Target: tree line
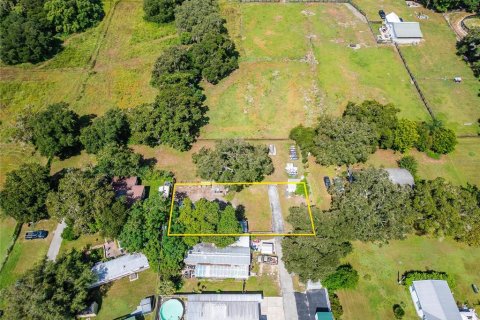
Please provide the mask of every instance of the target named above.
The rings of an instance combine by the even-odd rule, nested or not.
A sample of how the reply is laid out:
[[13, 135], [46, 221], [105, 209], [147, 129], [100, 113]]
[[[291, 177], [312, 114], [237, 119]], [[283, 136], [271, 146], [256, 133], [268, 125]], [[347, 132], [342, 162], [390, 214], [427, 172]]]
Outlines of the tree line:
[[104, 16], [103, 6], [101, 0], [0, 0], [0, 58], [6, 64], [12, 65], [26, 62], [37, 63], [45, 60], [51, 57], [61, 49], [61, 38], [67, 35], [83, 31], [98, 24]]
[[478, 0], [421, 0], [420, 2], [427, 8], [435, 10], [440, 12], [444, 12], [453, 10], [458, 9], [464, 9], [470, 12], [475, 12], [480, 13], [480, 4]]
[[457, 54], [463, 56], [470, 66], [474, 74], [478, 78], [480, 78], [480, 28], [474, 28], [468, 32], [467, 36], [458, 42], [457, 43]]
[[403, 153], [414, 147], [420, 151], [438, 154], [446, 154], [453, 151], [457, 142], [455, 134], [451, 129], [445, 128], [441, 122], [435, 119], [430, 122], [416, 122], [411, 120], [398, 118], [399, 109], [395, 108], [392, 104], [383, 105], [375, 101], [366, 100], [360, 104], [349, 102], [341, 118], [325, 116], [320, 117], [316, 126], [310, 127], [298, 126], [291, 130], [290, 136], [300, 147], [305, 159], [308, 152], [315, 156], [317, 162], [323, 165], [347, 165], [366, 161], [369, 155], [375, 152], [377, 148], [398, 150]]
[[[381, 169], [368, 168], [354, 173], [354, 182], [346, 184], [343, 192], [334, 193], [331, 208], [323, 211], [312, 207], [317, 236], [313, 237], [287, 237], [282, 240], [285, 264], [288, 270], [299, 275], [302, 280], [324, 280], [334, 273], [340, 264], [340, 260], [353, 250], [350, 241], [358, 240], [366, 242], [383, 243], [396, 239], [403, 239], [411, 233], [439, 237], [449, 237], [472, 246], [480, 246], [480, 190], [475, 185], [456, 186], [440, 178], [418, 182], [413, 189], [394, 184], [389, 180], [387, 172]], [[290, 208], [290, 214], [287, 218], [297, 232], [309, 230], [308, 214], [305, 207]]]

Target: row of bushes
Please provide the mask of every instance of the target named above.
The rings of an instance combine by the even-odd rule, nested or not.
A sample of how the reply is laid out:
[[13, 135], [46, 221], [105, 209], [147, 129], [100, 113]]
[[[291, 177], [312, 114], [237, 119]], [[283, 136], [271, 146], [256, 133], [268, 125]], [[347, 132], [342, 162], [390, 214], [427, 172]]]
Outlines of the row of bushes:
[[414, 147], [421, 151], [439, 154], [444, 154], [452, 152], [457, 142], [455, 134], [452, 130], [445, 128], [441, 122], [437, 120], [430, 122], [416, 122], [406, 119], [399, 119], [397, 115], [400, 111], [391, 104], [383, 105], [375, 101], [365, 101], [361, 104], [349, 103], [342, 117], [343, 118], [321, 117], [315, 127], [304, 127], [300, 125], [290, 131], [290, 138], [296, 141], [302, 150], [304, 156], [309, 152], [315, 156], [318, 163], [325, 165], [335, 165], [352, 164], [366, 161], [369, 155], [378, 148], [398, 150], [402, 153]]

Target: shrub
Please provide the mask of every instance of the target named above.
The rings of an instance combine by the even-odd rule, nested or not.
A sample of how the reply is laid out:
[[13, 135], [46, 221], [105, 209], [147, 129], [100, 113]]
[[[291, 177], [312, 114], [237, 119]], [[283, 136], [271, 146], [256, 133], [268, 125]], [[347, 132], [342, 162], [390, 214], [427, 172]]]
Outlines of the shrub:
[[74, 231], [72, 226], [67, 226], [63, 231], [61, 235], [62, 239], [69, 241], [71, 241], [75, 240], [79, 238], [79, 234], [78, 236]]
[[404, 317], [405, 313], [405, 312], [401, 305], [397, 304], [393, 305], [393, 312], [396, 319], [402, 319]]
[[432, 270], [424, 271], [411, 270], [413, 271], [408, 271], [403, 274], [404, 280], [404, 284], [408, 289], [412, 285], [413, 281], [426, 280], [443, 280], [447, 281], [450, 288], [454, 288], [456, 285], [455, 280], [445, 272], [440, 272]]
[[330, 290], [347, 289], [351, 289], [355, 288], [358, 283], [359, 277], [358, 272], [349, 264], [345, 264], [347, 265], [342, 265], [338, 267], [336, 271], [332, 274], [326, 277], [322, 284]]
[[418, 167], [418, 163], [416, 159], [412, 156], [404, 156], [404, 157], [397, 161], [399, 167], [407, 170], [414, 176], [416, 176], [417, 171]]
[[343, 308], [337, 295], [338, 294], [333, 293], [329, 293], [329, 298], [331, 306], [331, 311], [333, 314], [334, 318], [339, 319], [341, 319], [341, 317], [343, 313]]

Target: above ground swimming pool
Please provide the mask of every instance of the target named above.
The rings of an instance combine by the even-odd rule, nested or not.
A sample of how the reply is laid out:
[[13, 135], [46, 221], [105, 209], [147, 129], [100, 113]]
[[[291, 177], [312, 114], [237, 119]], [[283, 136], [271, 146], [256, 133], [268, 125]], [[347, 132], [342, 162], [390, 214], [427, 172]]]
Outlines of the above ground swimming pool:
[[180, 300], [176, 299], [169, 299], [162, 304], [159, 311], [159, 315], [161, 320], [178, 320], [182, 319], [184, 311], [183, 303]]

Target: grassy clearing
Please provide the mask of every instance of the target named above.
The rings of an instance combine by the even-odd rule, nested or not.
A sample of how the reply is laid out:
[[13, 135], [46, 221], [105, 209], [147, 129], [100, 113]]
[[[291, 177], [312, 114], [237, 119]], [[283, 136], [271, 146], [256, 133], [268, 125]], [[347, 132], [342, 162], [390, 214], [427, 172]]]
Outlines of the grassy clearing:
[[58, 223], [53, 220], [43, 220], [35, 224], [35, 230], [48, 230], [49, 234], [47, 238], [43, 239], [29, 240], [25, 240], [25, 233], [31, 229], [28, 226], [24, 225], [9, 257], [0, 274], [0, 289], [4, 288], [13, 283], [26, 271], [34, 266], [34, 264], [43, 258], [46, 254], [52, 238], [53, 236], [53, 231]]
[[12, 240], [12, 236], [16, 225], [16, 221], [12, 218], [6, 217], [4, 218], [0, 218], [0, 264], [2, 263], [5, 257], [6, 251], [7, 249], [10, 245]]
[[465, 24], [469, 29], [480, 28], [480, 16], [475, 16], [477, 17], [470, 18], [465, 20], [464, 22]]
[[59, 254], [66, 253], [73, 249], [78, 250], [76, 251], [81, 251], [87, 247], [92, 246], [99, 245], [104, 243], [104, 238], [102, 237], [98, 234], [94, 234], [92, 235], [83, 235], [81, 236], [77, 239], [72, 241], [62, 240], [62, 243], [60, 249]]
[[100, 305], [99, 312], [96, 319], [102, 320], [115, 319], [129, 314], [134, 311], [142, 299], [155, 294], [158, 281], [158, 277], [156, 273], [151, 270], [147, 270], [140, 273], [137, 281], [130, 282], [128, 277], [119, 280], [112, 283], [103, 297]]
[[343, 320], [358, 319], [358, 315], [370, 319], [393, 319], [392, 305], [396, 303], [405, 302], [406, 320], [417, 319], [409, 293], [404, 287], [397, 284], [397, 272], [402, 273], [409, 270], [424, 270], [429, 269], [446, 272], [455, 278], [457, 285], [453, 290], [455, 299], [461, 302], [468, 301], [472, 303], [478, 303], [478, 298], [471, 289], [471, 283], [480, 283], [480, 274], [475, 272], [477, 263], [480, 258], [480, 251], [476, 248], [466, 246], [448, 239], [440, 240], [423, 237], [412, 236], [402, 241], [393, 241], [381, 248], [376, 245], [358, 242], [354, 242], [354, 252], [345, 258], [345, 262], [350, 262], [359, 273], [360, 279], [358, 287], [354, 290], [340, 291], [339, 295], [344, 311]]
[[256, 186], [252, 185], [235, 194], [235, 196], [232, 202], [237, 207], [240, 205], [244, 207], [246, 217], [248, 220], [250, 232], [271, 232], [272, 228], [271, 221], [272, 223], [272, 215], [267, 190], [267, 186], [263, 185], [258, 185]]

